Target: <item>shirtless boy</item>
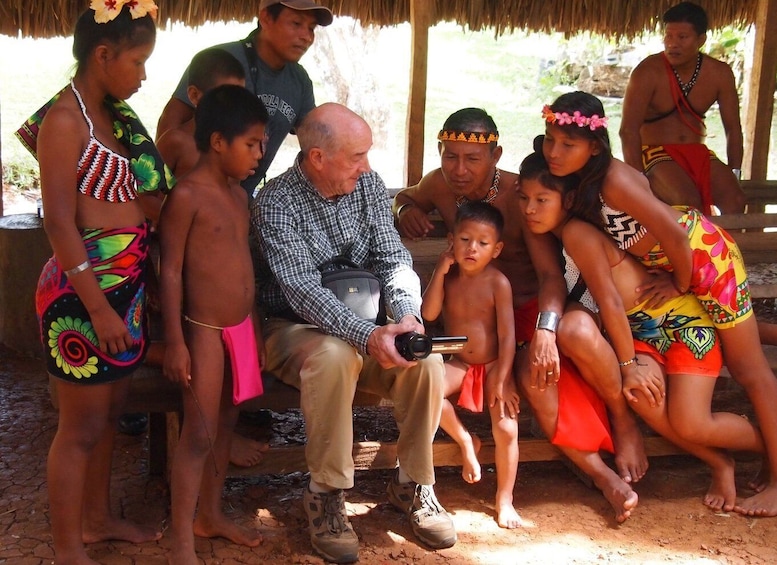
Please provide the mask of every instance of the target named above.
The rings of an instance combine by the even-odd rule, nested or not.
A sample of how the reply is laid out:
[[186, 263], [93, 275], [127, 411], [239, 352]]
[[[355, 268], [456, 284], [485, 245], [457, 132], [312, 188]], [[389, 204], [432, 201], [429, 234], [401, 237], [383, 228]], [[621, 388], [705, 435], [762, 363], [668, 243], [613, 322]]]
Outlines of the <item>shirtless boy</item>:
[[[161, 297], [166, 344], [164, 373], [183, 388], [184, 418], [180, 440], [174, 458], [171, 483], [172, 513], [172, 541], [169, 561], [176, 565], [198, 564], [193, 537], [224, 537], [238, 544], [255, 546], [262, 542], [259, 533], [245, 529], [227, 519], [220, 506], [232, 435], [239, 408], [232, 403], [233, 378], [245, 371], [249, 379], [260, 379], [257, 352], [263, 350], [259, 331], [254, 332], [254, 276], [248, 241], [249, 221], [247, 195], [235, 179], [246, 178], [258, 164], [268, 116], [263, 104], [245, 88], [233, 85], [222, 85], [208, 92], [199, 103], [195, 116], [195, 141], [201, 156], [195, 168], [180, 182], [163, 207], [161, 221]], [[234, 359], [231, 371], [225, 371], [225, 344], [233, 343], [229, 352]], [[202, 491], [197, 509], [201, 483]]]
[[457, 416], [449, 397], [459, 392], [458, 405], [476, 412], [483, 412], [485, 398], [490, 413], [495, 449], [497, 487], [495, 504], [498, 524], [504, 528], [515, 528], [521, 526], [521, 520], [513, 505], [513, 496], [519, 456], [518, 425], [519, 400], [513, 374], [515, 335], [511, 288], [506, 276], [490, 263], [501, 253], [504, 244], [501, 239], [504, 222], [501, 213], [495, 208], [479, 201], [462, 204], [456, 215], [453, 233], [448, 235], [449, 247], [441, 255], [423, 297], [421, 312], [424, 320], [434, 321], [442, 314], [447, 335], [465, 335], [469, 338], [465, 350], [445, 363], [445, 399], [443, 403], [440, 426], [460, 446], [463, 463], [462, 476], [469, 483], [480, 481], [481, 471], [477, 456], [480, 440], [469, 433]]
[[[707, 17], [703, 8], [691, 2], [681, 2], [663, 13], [665, 51], [646, 57], [632, 72], [624, 98], [620, 134], [625, 162], [639, 171], [644, 171], [656, 196], [670, 205], [691, 205], [709, 215], [713, 204], [723, 213], [740, 213], [744, 211], [745, 197], [738, 183], [743, 156], [743, 137], [739, 113], [739, 102], [734, 75], [728, 64], [704, 54], [700, 50], [706, 39]], [[716, 102], [726, 135], [727, 164], [723, 162], [704, 145], [706, 134], [705, 115]]]
[[[245, 72], [239, 61], [226, 50], [216, 47], [211, 47], [201, 51], [194, 56], [189, 66], [187, 94], [192, 105], [196, 108], [205, 93], [214, 88], [223, 84], [245, 85]], [[157, 146], [165, 162], [175, 175], [180, 178], [191, 170], [198, 162], [200, 153], [197, 149], [194, 137], [195, 121], [193, 116], [189, 120], [164, 132], [158, 139]], [[258, 464], [270, 446], [265, 442], [259, 442], [234, 432], [230, 452], [230, 463], [239, 466], [248, 467]]]
[[[601, 372], [602, 360], [612, 358], [612, 350], [595, 324], [585, 320], [580, 323], [557, 322], [564, 310], [567, 292], [560, 265], [558, 243], [550, 235], [535, 235], [526, 229], [516, 196], [517, 174], [496, 168], [503, 151], [498, 144], [498, 131], [492, 118], [482, 109], [466, 108], [453, 113], [446, 121], [438, 137], [442, 167], [425, 175], [418, 184], [402, 190], [395, 197], [394, 212], [401, 235], [414, 238], [426, 236], [434, 228], [427, 215], [436, 209], [450, 232], [453, 228], [457, 205], [466, 201], [484, 201], [497, 208], [508, 221], [503, 234], [504, 249], [492, 263], [506, 275], [511, 285], [516, 319], [515, 329], [517, 342], [528, 347], [519, 349], [516, 358], [520, 382], [529, 384], [522, 389], [536, 416], [556, 423], [557, 417], [570, 419], [567, 429], [580, 430], [583, 425], [590, 433], [560, 434], [550, 440], [589, 475], [609, 470], [599, 454], [599, 449], [614, 450], [617, 474], [626, 484], [637, 481], [644, 475], [648, 467], [641, 434], [622, 394], [618, 371]], [[578, 391], [590, 392], [590, 411], [582, 413], [582, 405], [575, 405], [576, 410], [557, 414], [557, 393], [569, 390], [567, 382]], [[629, 498], [630, 494], [609, 498], [619, 516], [626, 512], [620, 503]], [[612, 422], [612, 438], [607, 423], [607, 410]], [[559, 349], [569, 359], [559, 362]]]

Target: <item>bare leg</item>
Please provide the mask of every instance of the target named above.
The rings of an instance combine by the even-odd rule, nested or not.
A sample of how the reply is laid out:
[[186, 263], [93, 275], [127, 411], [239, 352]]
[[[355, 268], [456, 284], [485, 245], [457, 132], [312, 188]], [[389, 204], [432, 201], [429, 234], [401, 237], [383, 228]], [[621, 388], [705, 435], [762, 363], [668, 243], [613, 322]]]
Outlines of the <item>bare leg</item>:
[[733, 377], [745, 390], [753, 406], [762, 435], [770, 471], [769, 482], [761, 491], [737, 505], [735, 509], [741, 513], [753, 516], [777, 516], [777, 410], [773, 410], [777, 403], [777, 380], [768, 363], [759, 344], [758, 324], [753, 316], [731, 328], [719, 331], [726, 363]]
[[[57, 431], [51, 446], [47, 462], [47, 477], [54, 548], [57, 564], [94, 564], [85, 552], [84, 543], [106, 539], [120, 539], [138, 543], [159, 538], [161, 534], [151, 528], [144, 528], [113, 517], [110, 512], [109, 491], [111, 455], [115, 425], [120, 406], [123, 402], [129, 381], [125, 379], [116, 383], [84, 386], [55, 380], [59, 403], [59, 419]], [[102, 519], [106, 525], [94, 526], [97, 519]]]
[[455, 358], [444, 363], [445, 370], [444, 383], [444, 397], [441, 414], [440, 427], [460, 446], [462, 461], [462, 478], [469, 483], [478, 482], [481, 478], [481, 468], [477, 456], [480, 449], [480, 441], [478, 437], [472, 436], [459, 419], [452, 404], [448, 398], [460, 391], [463, 380], [469, 367]]
[[[588, 476], [592, 479], [597, 488], [601, 491], [612, 507], [616, 522], [621, 523], [628, 519], [638, 503], [638, 494], [604, 462], [598, 452], [589, 452], [561, 446], [557, 446], [564, 454]], [[527, 399], [532, 407], [532, 411], [540, 426], [547, 437], [552, 438], [555, 434], [556, 425], [558, 414], [558, 388], [550, 387], [543, 391], [529, 387], [528, 371], [520, 370], [518, 374], [522, 376], [522, 388]]]
[[[652, 429], [671, 442], [710, 465], [712, 476], [711, 486], [703, 499], [704, 504], [715, 510], [732, 510], [736, 501], [736, 488], [734, 478], [734, 461], [723, 451], [689, 440], [678, 433], [672, 425], [671, 414], [684, 410], [691, 410], [698, 406], [705, 406], [709, 409], [714, 382], [713, 378], [688, 375], [670, 375], [669, 380], [669, 391], [664, 402], [652, 407], [646, 398], [637, 392], [638, 401], [632, 404], [634, 409]], [[688, 379], [695, 380], [697, 385], [705, 384], [710, 391], [699, 390], [697, 395], [679, 394], [680, 387], [685, 387], [685, 393], [689, 392]], [[659, 370], [658, 364], [651, 356], [639, 355], [640, 363], [652, 365], [655, 370]]]
[[513, 529], [522, 526], [522, 521], [513, 504], [513, 496], [519, 459], [518, 430], [518, 419], [507, 417], [500, 418], [498, 406], [494, 406], [490, 411], [492, 426], [492, 432], [495, 443], [495, 452], [497, 487], [495, 501], [498, 525], [503, 528]]
[[481, 477], [481, 468], [477, 456], [480, 446], [480, 440], [474, 436], [472, 436], [459, 419], [451, 402], [446, 397], [443, 401], [440, 423], [440, 427], [458, 444], [461, 452], [462, 464], [462, 478], [469, 483], [474, 483], [480, 481]]
[[226, 477], [226, 469], [229, 461], [230, 445], [234, 436], [234, 427], [239, 415], [239, 408], [232, 403], [231, 394], [232, 388], [231, 379], [227, 377], [222, 390], [221, 407], [219, 415], [219, 422], [214, 447], [216, 466], [206, 464], [201, 484], [199, 509], [194, 521], [194, 535], [202, 537], [224, 537], [237, 544], [253, 547], [262, 543], [262, 538], [257, 532], [243, 527], [228, 519], [222, 508], [222, 495]]
[[[224, 352], [219, 332], [211, 329], [188, 325], [185, 329], [191, 358], [192, 379], [189, 387], [183, 390], [184, 416], [181, 434], [174, 458], [172, 471], [171, 490], [172, 505], [171, 524], [172, 541], [169, 561], [177, 565], [198, 565], [194, 542], [195, 528], [193, 524], [200, 487], [206, 483], [205, 476], [216, 477], [210, 485], [214, 485], [220, 475], [223, 482], [231, 432], [226, 435], [226, 442], [220, 442], [218, 453], [216, 447], [221, 419], [221, 409], [224, 386]], [[217, 495], [210, 491], [203, 492], [201, 512], [213, 514], [213, 497], [222, 495], [219, 489]], [[196, 534], [209, 533], [200, 528]]]
[[574, 363], [584, 380], [589, 383], [606, 404], [610, 418], [615, 449], [615, 461], [619, 476], [626, 482], [637, 482], [646, 474], [649, 465], [641, 432], [622, 392], [622, 381], [616, 358], [611, 346], [604, 338], [590, 315], [583, 310], [570, 310], [565, 313], [558, 331], [559, 346], [562, 353]]
[[729, 167], [716, 159], [711, 160], [711, 193], [713, 202], [722, 214], [744, 213], [745, 209], [746, 199], [739, 183]]
[[268, 443], [256, 441], [246, 437], [233, 431], [229, 458], [229, 462], [237, 466], [244, 467], [250, 467], [258, 464], [270, 447]]

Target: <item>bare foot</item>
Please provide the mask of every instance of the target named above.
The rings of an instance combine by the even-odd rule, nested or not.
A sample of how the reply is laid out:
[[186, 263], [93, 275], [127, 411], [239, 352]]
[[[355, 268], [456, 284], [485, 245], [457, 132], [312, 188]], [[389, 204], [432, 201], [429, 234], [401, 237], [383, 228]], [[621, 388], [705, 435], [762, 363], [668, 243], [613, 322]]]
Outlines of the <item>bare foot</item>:
[[633, 483], [639, 481], [646, 473], [649, 465], [644, 446], [643, 438], [634, 418], [630, 416], [621, 418], [619, 422], [612, 421], [612, 431], [615, 450], [615, 464], [620, 478], [627, 483]]
[[615, 518], [618, 523], [624, 523], [630, 516], [632, 511], [638, 505], [638, 496], [628, 483], [624, 482], [620, 477], [612, 473], [610, 477], [605, 478], [600, 485], [599, 481], [595, 481], [596, 486], [601, 490], [606, 499], [611, 505], [615, 513]]
[[462, 476], [465, 482], [472, 484], [481, 480], [481, 468], [477, 456], [481, 447], [481, 441], [477, 435], [469, 434], [470, 439], [460, 446], [463, 463], [462, 468]]
[[762, 492], [766, 488], [769, 483], [770, 478], [769, 463], [765, 456], [763, 459], [761, 468], [755, 477], [747, 483], [748, 487], [758, 493]]
[[261, 544], [263, 540], [262, 536], [258, 532], [239, 525], [229, 520], [223, 514], [213, 518], [206, 523], [199, 515], [195, 518], [193, 526], [193, 531], [196, 536], [208, 538], [221, 537], [225, 538], [237, 544], [251, 547], [255, 547]]
[[716, 468], [711, 466], [712, 474], [712, 481], [709, 489], [703, 498], [703, 503], [708, 507], [717, 511], [729, 511], [733, 510], [736, 502], [735, 469], [733, 458], [724, 457], [721, 465]]
[[758, 493], [750, 497], [743, 500], [741, 504], [736, 504], [734, 510], [739, 513], [750, 516], [767, 517], [772, 517], [777, 516], [777, 483], [771, 483]]
[[259, 463], [264, 455], [270, 447], [268, 443], [253, 440], [234, 432], [232, 437], [230, 453], [230, 463], [242, 467], [250, 467]]
[[162, 532], [154, 527], [141, 525], [126, 520], [110, 517], [109, 519], [91, 524], [84, 523], [82, 527], [82, 537], [83, 543], [88, 544], [111, 540], [116, 540], [127, 541], [133, 543], [141, 543], [158, 540], [162, 537]]
[[511, 503], [507, 503], [505, 504], [497, 504], [496, 507], [498, 525], [502, 528], [513, 529], [521, 527], [523, 524], [522, 520], [517, 512]]

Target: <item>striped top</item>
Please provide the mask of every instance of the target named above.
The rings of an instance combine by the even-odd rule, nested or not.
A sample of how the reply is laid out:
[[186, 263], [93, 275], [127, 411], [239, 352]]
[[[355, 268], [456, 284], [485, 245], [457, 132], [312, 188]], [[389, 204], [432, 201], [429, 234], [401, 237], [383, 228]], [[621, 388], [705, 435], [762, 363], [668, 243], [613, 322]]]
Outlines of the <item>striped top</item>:
[[104, 201], [115, 203], [122, 203], [134, 200], [138, 197], [136, 178], [132, 171], [129, 159], [105, 146], [94, 135], [93, 123], [87, 114], [86, 109], [79, 92], [71, 81], [71, 86], [89, 128], [89, 141], [79, 160], [77, 172], [78, 191], [82, 194]]

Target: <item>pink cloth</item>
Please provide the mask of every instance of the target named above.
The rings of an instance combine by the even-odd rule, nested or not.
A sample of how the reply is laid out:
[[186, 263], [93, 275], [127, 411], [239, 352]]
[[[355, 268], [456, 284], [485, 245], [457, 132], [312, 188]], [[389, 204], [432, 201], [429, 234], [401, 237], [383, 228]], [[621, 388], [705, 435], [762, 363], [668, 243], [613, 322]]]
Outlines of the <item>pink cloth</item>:
[[486, 373], [485, 365], [481, 364], [474, 364], [469, 366], [462, 383], [457, 405], [473, 412], [482, 412], [483, 408], [484, 384]]
[[235, 326], [222, 328], [222, 338], [229, 354], [232, 368], [233, 394], [233, 403], [236, 405], [249, 399], [263, 394], [263, 387], [257, 349], [255, 332], [252, 319], [250, 314], [243, 322]]

